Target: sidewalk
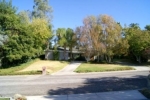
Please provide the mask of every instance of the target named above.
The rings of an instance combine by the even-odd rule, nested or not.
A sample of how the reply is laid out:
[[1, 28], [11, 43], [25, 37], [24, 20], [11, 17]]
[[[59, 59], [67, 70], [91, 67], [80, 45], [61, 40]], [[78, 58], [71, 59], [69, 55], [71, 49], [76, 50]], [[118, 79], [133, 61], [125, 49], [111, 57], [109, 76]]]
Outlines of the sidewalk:
[[81, 66], [79, 65], [83, 62], [71, 62], [70, 64], [65, 67], [61, 70], [55, 73], [51, 74], [52, 75], [68, 75], [77, 74], [73, 71], [79, 66]]
[[59, 95], [43, 96], [27, 96], [27, 100], [148, 100], [147, 98], [143, 96], [140, 92], [137, 91], [139, 90], [132, 90], [128, 91], [122, 91], [108, 92], [96, 93], [80, 94], [63, 95]]

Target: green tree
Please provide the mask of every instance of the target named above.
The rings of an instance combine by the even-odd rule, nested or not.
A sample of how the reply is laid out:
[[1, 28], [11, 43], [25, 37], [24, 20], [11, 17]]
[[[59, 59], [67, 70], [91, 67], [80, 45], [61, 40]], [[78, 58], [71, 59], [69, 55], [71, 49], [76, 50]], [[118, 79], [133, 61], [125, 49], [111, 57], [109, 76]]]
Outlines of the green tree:
[[34, 19], [33, 19], [31, 24], [29, 25], [30, 29], [31, 30], [32, 30], [31, 34], [33, 34], [34, 42], [34, 46], [37, 50], [39, 52], [38, 56], [39, 55], [43, 53], [43, 51], [47, 49], [47, 44], [50, 42], [48, 40], [52, 37], [51, 30], [50, 30], [48, 22], [44, 19], [40, 18], [36, 18]]
[[30, 59], [37, 57], [44, 52], [44, 51], [46, 47], [47, 41], [51, 36], [51, 32], [49, 26], [49, 24], [47, 20], [43, 18], [38, 18], [30, 20], [29, 19], [27, 15], [28, 14], [24, 12], [17, 14], [16, 15], [16, 11], [15, 7], [12, 6], [11, 1], [8, 2], [4, 0], [2, 1], [0, 1], [0, 36], [2, 37], [0, 47], [0, 49], [2, 57], [1, 56], [2, 61], [2, 65], [5, 67], [7, 67], [22, 63], [23, 63], [29, 60]]
[[76, 42], [77, 39], [75, 34], [73, 30], [74, 29], [68, 28], [67, 27], [66, 34], [66, 38], [68, 45], [67, 46], [69, 47], [70, 53], [70, 58], [73, 59], [72, 50], [74, 46], [75, 46], [77, 41]]
[[[34, 0], [34, 4], [32, 14], [32, 19], [39, 18], [41, 19], [45, 19], [48, 23], [50, 34], [52, 34], [53, 33], [52, 28], [52, 23], [51, 25], [52, 17], [52, 8], [49, 4], [49, 0]], [[50, 36], [48, 40], [47, 38], [47, 51], [49, 49], [51, 44], [50, 41], [51, 40], [53, 36], [51, 36], [51, 38]]]
[[52, 8], [53, 7], [49, 6], [49, 0], [34, 0], [34, 3], [32, 15], [34, 18], [42, 18], [46, 19], [50, 22], [52, 18]]
[[146, 25], [145, 28], [147, 31], [150, 31], [150, 25]]
[[[1, 36], [3, 39], [2, 40], [6, 40], [1, 42], [3, 42], [0, 47], [1, 47], [1, 52], [2, 58], [1, 56], [2, 62], [2, 66], [3, 64], [3, 63], [8, 62], [3, 60], [3, 59], [7, 59], [8, 60], [9, 58], [7, 54], [9, 53], [6, 44], [8, 44], [10, 40], [14, 35], [18, 34], [20, 25], [19, 24], [19, 19], [17, 15], [15, 14], [16, 12], [16, 7], [12, 6], [12, 2], [10, 1], [0, 0], [0, 32]], [[5, 37], [5, 39], [4, 38]]]
[[21, 21], [21, 23], [26, 24], [28, 25], [30, 22], [29, 12], [30, 13], [29, 11], [21, 11], [21, 13], [20, 11], [18, 15]]
[[58, 39], [58, 45], [64, 47], [64, 54], [63, 52], [64, 56], [64, 60], [66, 60], [66, 50], [67, 46], [68, 42], [67, 44], [66, 33], [66, 29], [64, 28], [58, 28], [56, 31], [56, 32]]
[[141, 57], [143, 53], [143, 51], [146, 51], [144, 50], [150, 46], [150, 41], [149, 43], [150, 39], [150, 34], [147, 33], [149, 32], [141, 30], [139, 26], [138, 25], [137, 23], [135, 26], [131, 25], [130, 24], [128, 28], [126, 28], [126, 37], [128, 40], [130, 47], [129, 46], [129, 51], [135, 56], [137, 61], [140, 63], [141, 63]]

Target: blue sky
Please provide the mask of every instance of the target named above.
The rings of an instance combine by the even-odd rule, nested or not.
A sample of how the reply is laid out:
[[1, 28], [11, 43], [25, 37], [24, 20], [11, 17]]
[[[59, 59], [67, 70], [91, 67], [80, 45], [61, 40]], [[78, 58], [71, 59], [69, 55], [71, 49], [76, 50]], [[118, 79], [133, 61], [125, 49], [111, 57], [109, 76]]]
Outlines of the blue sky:
[[[91, 15], [95, 15], [96, 16], [102, 14], [106, 14], [111, 16], [116, 20], [114, 21], [120, 22], [123, 27], [124, 25], [124, 24], [128, 25], [131, 23], [138, 23], [143, 30], [145, 26], [146, 25], [150, 25], [150, 4], [150, 0], [50, 0], [49, 5], [52, 6], [53, 10], [53, 21], [52, 23], [54, 27], [54, 29], [61, 28], [69, 28], [67, 27], [74, 29], [78, 26], [81, 26], [82, 24], [83, 19], [87, 16]], [[18, 7], [18, 11], [27, 10], [32, 10], [33, 4], [33, 0], [12, 0], [14, 6]]]

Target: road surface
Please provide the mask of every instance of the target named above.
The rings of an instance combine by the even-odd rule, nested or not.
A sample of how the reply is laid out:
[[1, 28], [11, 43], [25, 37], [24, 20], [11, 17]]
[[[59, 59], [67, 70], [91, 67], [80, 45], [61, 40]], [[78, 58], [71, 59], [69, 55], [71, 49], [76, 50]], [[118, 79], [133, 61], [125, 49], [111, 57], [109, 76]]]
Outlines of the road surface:
[[47, 75], [23, 76], [0, 76], [0, 95], [5, 96], [12, 96], [17, 93], [22, 94], [27, 96], [46, 95], [57, 95], [70, 94], [87, 93], [104, 92], [111, 91], [130, 90], [135, 89], [139, 89], [143, 88], [147, 86], [147, 82], [146, 78], [149, 73], [148, 71], [133, 71], [135, 72], [130, 71], [128, 72], [107, 72], [97, 73], [87, 74], [67, 75]]

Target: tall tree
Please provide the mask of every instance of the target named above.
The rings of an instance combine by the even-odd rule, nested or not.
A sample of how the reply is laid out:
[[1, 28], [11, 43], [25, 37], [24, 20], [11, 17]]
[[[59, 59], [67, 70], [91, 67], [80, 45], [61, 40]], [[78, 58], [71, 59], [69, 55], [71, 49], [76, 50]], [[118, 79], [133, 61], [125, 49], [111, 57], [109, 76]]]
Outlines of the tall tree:
[[106, 48], [105, 59], [106, 57], [107, 62], [111, 62], [113, 55], [115, 55], [114, 49], [117, 47], [118, 47], [119, 43], [122, 43], [120, 42], [122, 38], [121, 34], [122, 30], [120, 26], [111, 16], [106, 15], [102, 15], [98, 18], [100, 18], [100, 22], [102, 26], [104, 36], [104, 40], [103, 41]]
[[80, 46], [82, 46], [85, 53], [84, 54], [84, 55], [88, 62], [90, 60], [91, 56], [95, 55], [94, 54], [98, 56], [99, 56], [99, 52], [100, 53], [104, 50], [103, 45], [101, 40], [102, 38], [102, 29], [100, 25], [98, 23], [97, 25], [98, 19], [94, 16], [90, 16], [86, 17], [83, 21], [84, 26], [83, 24], [83, 26], [77, 28], [76, 31], [77, 36], [79, 39]]
[[69, 48], [70, 52], [70, 58], [72, 59], [73, 58], [72, 53], [72, 49], [76, 44], [76, 36], [73, 30], [74, 29], [68, 28], [67, 27], [66, 34], [66, 39], [68, 44], [67, 44]]
[[66, 33], [66, 29], [64, 28], [58, 28], [56, 31], [56, 32], [58, 39], [58, 44], [63, 47], [64, 47], [64, 51], [63, 56], [64, 54], [64, 60], [68, 59], [66, 57], [66, 50], [67, 46], [68, 42], [67, 44]]
[[1, 39], [3, 43], [1, 43], [0, 48], [1, 53], [2, 57], [1, 56], [3, 66], [6, 67], [22, 63], [27, 61], [32, 58], [37, 57], [44, 51], [47, 40], [51, 35], [48, 21], [45, 19], [39, 18], [33, 19], [33, 20], [28, 22], [28, 16], [24, 13], [16, 14], [16, 11], [15, 6], [14, 8], [9, 0], [8, 2], [4, 0], [2, 1], [0, 1], [0, 37], [1, 35], [3, 39]]
[[26, 24], [28, 25], [31, 21], [30, 16], [30, 12], [28, 11], [22, 11], [18, 13], [18, 15], [21, 21], [21, 23]]
[[[51, 25], [52, 17], [52, 8], [49, 4], [49, 0], [34, 0], [34, 4], [32, 14], [33, 19], [38, 18], [45, 19], [48, 23], [49, 28], [50, 30], [51, 35], [52, 33], [52, 23]], [[48, 50], [51, 44], [50, 41], [52, 38], [51, 36], [47, 41], [47, 48]]]
[[150, 25], [146, 25], [145, 28], [147, 31], [150, 31]]
[[147, 33], [149, 32], [141, 30], [139, 26], [135, 25], [137, 26], [132, 26], [132, 24], [127, 28], [126, 29], [126, 37], [128, 40], [130, 47], [129, 49], [131, 53], [135, 56], [137, 61], [140, 63], [141, 63], [141, 58], [143, 51], [146, 51], [144, 50], [150, 46], [150, 41], [149, 43], [150, 39], [150, 34]]
[[36, 47], [39, 52], [40, 55], [44, 50], [48, 49], [47, 48], [47, 44], [49, 41], [48, 42], [49, 38], [53, 37], [52, 36], [51, 31], [49, 27], [48, 22], [44, 19], [40, 18], [37, 18], [33, 19], [32, 23], [30, 24], [30, 28], [32, 31], [33, 36], [34, 34], [35, 49]]
[[[89, 51], [88, 56], [89, 57], [93, 55], [97, 55], [97, 56], [101, 55], [105, 55], [106, 60], [107, 62], [111, 62], [112, 58], [117, 52], [115, 52], [115, 49], [119, 47], [118, 45], [121, 45], [123, 42], [122, 30], [121, 26], [111, 17], [107, 15], [100, 15], [96, 17], [94, 16], [89, 16], [85, 18], [83, 22], [85, 24], [82, 26], [77, 28], [76, 31], [77, 34], [80, 39], [79, 40], [81, 46], [85, 46], [86, 50]], [[124, 42], [124, 46], [126, 46], [126, 43], [128, 42]], [[119, 53], [123, 53], [125, 52], [121, 52]], [[95, 54], [92, 53], [95, 52]], [[98, 60], [99, 62], [99, 57]], [[90, 54], [92, 55], [89, 55]]]
[[34, 0], [34, 6], [33, 7], [34, 9], [32, 13], [33, 17], [38, 18], [42, 18], [46, 19], [50, 22], [52, 18], [52, 8], [53, 7], [49, 6], [49, 0]]
[[28, 25], [23, 24], [23, 23], [20, 18], [16, 13], [16, 9], [13, 5], [12, 7], [11, 1], [6, 2], [8, 1], [2, 0], [4, 1], [0, 1], [0, 28], [1, 26], [0, 31], [1, 36], [5, 37], [5, 38], [1, 46], [2, 56], [2, 66], [6, 67], [25, 62], [30, 58], [34, 57], [36, 53], [32, 51], [34, 50], [33, 49], [32, 44], [34, 44], [33, 42], [32, 33], [31, 35], [29, 28], [28, 30]]

